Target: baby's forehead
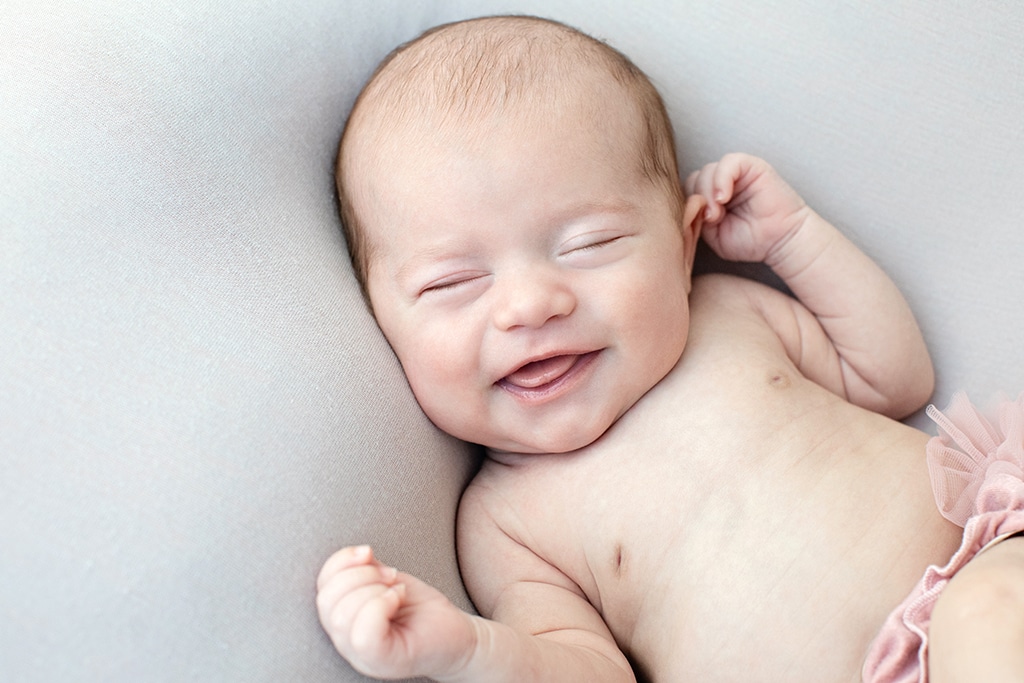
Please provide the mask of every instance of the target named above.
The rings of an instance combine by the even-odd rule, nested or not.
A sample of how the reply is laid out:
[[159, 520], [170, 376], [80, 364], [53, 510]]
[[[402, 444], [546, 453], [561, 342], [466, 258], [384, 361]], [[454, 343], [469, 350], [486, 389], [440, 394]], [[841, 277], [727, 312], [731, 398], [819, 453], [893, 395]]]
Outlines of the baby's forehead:
[[434, 119], [454, 125], [468, 125], [488, 114], [499, 112], [506, 116], [598, 98], [615, 89], [619, 96], [631, 94], [623, 71], [628, 69], [628, 61], [608, 46], [561, 24], [524, 17], [493, 17], [444, 26], [395, 51], [382, 63], [361, 96], [353, 115], [354, 123], [367, 123], [377, 120], [386, 130], [407, 117]]
[[[637, 148], [642, 144], [640, 130], [643, 126], [641, 108], [626, 85], [612, 75], [607, 67], [585, 59], [586, 66], [559, 63], [565, 48], [539, 54], [536, 45], [529, 54], [509, 54], [508, 50], [489, 55], [485, 48], [499, 49], [500, 45], [486, 44], [475, 47], [486, 56], [478, 58], [470, 52], [451, 54], [449, 47], [399, 54], [383, 67], [363, 95], [350, 120], [340, 159], [348, 180], [357, 182], [386, 177], [395, 164], [426, 162], [454, 147], [487, 146], [495, 137], [529, 133], [539, 127], [557, 127], [607, 129], [623, 122], [613, 132], [634, 138]], [[575, 55], [569, 61], [581, 62], [581, 56]]]
[[642, 155], [644, 123], [639, 103], [621, 93], [621, 85], [609, 79], [577, 78], [554, 89], [542, 85], [520, 88], [514, 98], [506, 97], [499, 102], [478, 99], [439, 103], [433, 93], [415, 90], [406, 92], [401, 107], [387, 101], [374, 102], [354, 124], [359, 127], [350, 132], [345, 175], [351, 184], [381, 193], [409, 174], [419, 177], [435, 175], [447, 168], [445, 162], [503, 150], [510, 161], [521, 159], [529, 147], [522, 144], [526, 136], [534, 140], [539, 136], [554, 142], [585, 137], [592, 148], [600, 148], [609, 154], [614, 150], [623, 150], [638, 161]]

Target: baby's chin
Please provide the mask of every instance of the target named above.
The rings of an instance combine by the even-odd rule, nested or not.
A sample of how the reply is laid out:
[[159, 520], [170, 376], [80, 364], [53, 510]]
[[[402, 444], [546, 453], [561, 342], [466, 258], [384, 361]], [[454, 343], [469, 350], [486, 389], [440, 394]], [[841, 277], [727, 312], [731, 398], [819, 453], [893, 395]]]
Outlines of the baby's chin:
[[602, 407], [596, 406], [584, 416], [577, 415], [577, 419], [572, 421], [568, 419], [536, 425], [536, 429], [531, 430], [528, 425], [519, 425], [519, 429], [493, 427], [490, 432], [460, 436], [464, 440], [484, 446], [489, 452], [527, 455], [560, 454], [574, 452], [588, 447], [603, 439], [616, 423], [636, 402], [632, 401], [616, 405], [605, 403]]
[[485, 447], [489, 452], [498, 453], [531, 455], [558, 454], [573, 452], [589, 446], [600, 439], [610, 426], [611, 425], [589, 425], [577, 429], [567, 430], [565, 434], [547, 435], [519, 434], [498, 436], [490, 435], [486, 440], [474, 441]]

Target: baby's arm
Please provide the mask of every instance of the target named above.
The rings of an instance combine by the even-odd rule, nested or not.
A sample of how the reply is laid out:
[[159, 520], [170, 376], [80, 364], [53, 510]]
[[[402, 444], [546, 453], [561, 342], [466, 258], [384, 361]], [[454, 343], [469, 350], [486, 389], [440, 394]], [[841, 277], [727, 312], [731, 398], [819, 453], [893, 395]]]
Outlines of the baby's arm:
[[633, 671], [599, 612], [573, 580], [557, 567], [539, 556], [510, 530], [519, 516], [488, 486], [474, 482], [463, 495], [459, 508], [458, 527], [459, 563], [465, 583], [480, 613], [490, 618], [479, 622], [487, 627], [489, 644], [480, 660], [482, 672], [490, 671], [491, 662], [498, 661], [505, 676], [468, 677], [472, 680], [505, 681], [612, 681], [635, 682]]
[[[321, 622], [340, 653], [364, 674], [381, 678], [427, 676], [442, 681], [635, 681], [630, 667], [594, 608], [565, 577], [483, 520], [468, 531], [481, 551], [468, 553], [484, 564], [473, 573], [478, 590], [472, 592], [486, 611], [507, 624], [467, 614], [454, 606], [441, 593], [416, 578], [380, 564], [367, 547], [347, 548], [337, 552], [325, 563], [318, 580], [318, 606]], [[506, 584], [512, 576], [522, 577]]]
[[816, 319], [817, 325], [806, 325], [806, 315], [796, 311], [786, 320], [772, 319], [795, 361], [806, 375], [836, 388], [851, 402], [893, 417], [902, 417], [919, 408], [929, 397], [935, 383], [930, 357], [910, 308], [893, 282], [875, 263], [805, 203], [764, 160], [733, 153], [689, 176], [686, 185], [687, 193], [698, 192], [708, 201], [703, 237], [719, 256], [733, 261], [763, 261], [779, 275], [801, 303]]

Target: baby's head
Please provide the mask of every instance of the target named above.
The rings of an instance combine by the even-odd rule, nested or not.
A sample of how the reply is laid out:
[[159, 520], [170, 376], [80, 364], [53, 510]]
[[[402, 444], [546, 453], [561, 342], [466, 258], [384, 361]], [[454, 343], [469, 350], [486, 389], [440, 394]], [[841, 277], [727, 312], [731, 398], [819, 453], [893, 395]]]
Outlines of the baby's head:
[[524, 452], [566, 452], [592, 443], [676, 364], [687, 339], [690, 272], [703, 207], [700, 199], [684, 200], [680, 186], [671, 127], [657, 91], [637, 68], [612, 48], [561, 24], [526, 17], [494, 17], [439, 27], [390, 54], [356, 102], [339, 150], [338, 181], [344, 225], [355, 268], [382, 330], [393, 347], [426, 414], [444, 431], [494, 449]]

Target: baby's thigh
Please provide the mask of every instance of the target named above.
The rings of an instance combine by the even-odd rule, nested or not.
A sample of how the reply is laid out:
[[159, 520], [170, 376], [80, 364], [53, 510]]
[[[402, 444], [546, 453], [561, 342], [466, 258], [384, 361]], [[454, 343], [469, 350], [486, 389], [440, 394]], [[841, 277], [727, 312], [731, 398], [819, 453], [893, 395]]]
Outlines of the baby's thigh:
[[943, 683], [949, 681], [1024, 681], [1024, 535], [1017, 535], [1001, 542], [979, 554], [952, 578], [936, 602], [929, 629], [929, 679], [931, 683]]

